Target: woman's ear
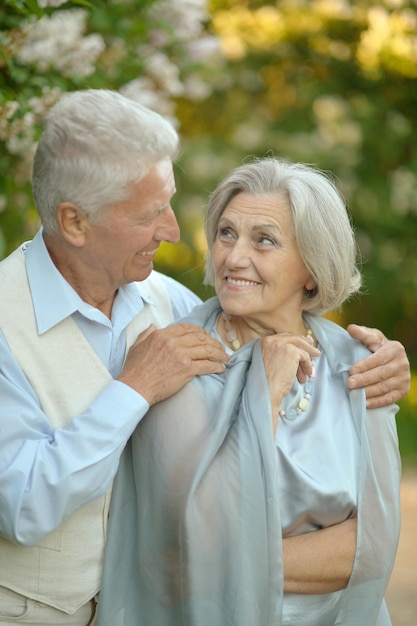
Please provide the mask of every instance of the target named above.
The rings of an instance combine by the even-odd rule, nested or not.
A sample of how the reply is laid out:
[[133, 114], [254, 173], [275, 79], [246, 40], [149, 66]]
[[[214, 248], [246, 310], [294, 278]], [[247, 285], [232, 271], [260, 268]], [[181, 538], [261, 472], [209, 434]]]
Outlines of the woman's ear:
[[56, 213], [57, 222], [61, 233], [65, 240], [77, 247], [82, 246], [85, 242], [85, 236], [90, 224], [87, 216], [78, 205], [67, 202], [63, 202], [58, 205]]
[[312, 291], [316, 289], [317, 288], [317, 284], [315, 280], [310, 276], [306, 283], [305, 288], [308, 291]]

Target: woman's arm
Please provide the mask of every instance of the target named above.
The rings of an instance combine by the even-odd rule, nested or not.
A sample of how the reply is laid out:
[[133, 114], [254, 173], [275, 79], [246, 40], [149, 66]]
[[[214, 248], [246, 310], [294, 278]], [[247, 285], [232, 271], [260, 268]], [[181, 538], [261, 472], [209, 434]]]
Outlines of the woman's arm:
[[352, 570], [356, 549], [357, 519], [349, 519], [339, 524], [305, 534], [283, 539], [284, 581], [284, 589], [285, 593], [306, 594], [320, 594], [329, 593], [343, 589], [347, 586]]

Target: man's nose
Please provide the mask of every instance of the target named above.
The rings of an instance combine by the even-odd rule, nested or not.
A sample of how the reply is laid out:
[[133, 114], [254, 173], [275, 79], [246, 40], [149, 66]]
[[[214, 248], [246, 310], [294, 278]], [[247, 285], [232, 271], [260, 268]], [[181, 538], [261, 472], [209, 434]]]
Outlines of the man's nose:
[[159, 241], [165, 241], [171, 243], [178, 243], [180, 236], [180, 229], [174, 212], [171, 206], [162, 211], [158, 218], [158, 223], [157, 228], [155, 234], [155, 239]]

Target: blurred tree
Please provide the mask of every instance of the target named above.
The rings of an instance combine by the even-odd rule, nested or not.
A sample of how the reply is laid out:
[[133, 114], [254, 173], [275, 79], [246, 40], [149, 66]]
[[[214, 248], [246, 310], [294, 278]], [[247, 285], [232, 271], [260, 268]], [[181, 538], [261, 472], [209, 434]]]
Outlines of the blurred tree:
[[[40, 224], [31, 198], [30, 175], [33, 156], [44, 115], [65, 91], [89, 87], [117, 89], [127, 96], [159, 112], [177, 126], [176, 98], [181, 97], [195, 104], [208, 95], [208, 89], [204, 75], [211, 56], [218, 46], [213, 36], [207, 34], [205, 27], [208, 17], [206, 0], [188, 0], [178, 3], [174, 0], [90, 0], [37, 0], [5, 0], [0, 7], [0, 164], [2, 175], [0, 179], [0, 259], [23, 240], [31, 238]], [[194, 264], [197, 253], [185, 238], [178, 248], [171, 247], [161, 252], [161, 263], [169, 262], [172, 271], [179, 271]]]
[[417, 79], [417, 6], [415, 1], [397, 0], [348, 2], [343, 0], [282, 0], [275, 2], [248, 0], [211, 0], [212, 30], [220, 39], [227, 65], [215, 76], [213, 94], [197, 107], [183, 98], [178, 112], [187, 137], [183, 166], [186, 170], [190, 196], [198, 189], [212, 189], [221, 175], [248, 155], [260, 156], [270, 152], [293, 159], [314, 163], [334, 173], [352, 213], [363, 263], [367, 297], [354, 300], [344, 308], [346, 319], [378, 326], [405, 343], [413, 360], [417, 359], [417, 334], [413, 331], [417, 300]]
[[[417, 358], [417, 338], [413, 328], [417, 294], [417, 200], [417, 147], [415, 141], [417, 121], [417, 2], [402, 0], [278, 0], [211, 0], [209, 24], [204, 0], [116, 0], [104, 1], [5, 0], [0, 9], [0, 155], [0, 257], [24, 238], [30, 238], [38, 224], [30, 194], [29, 180], [30, 166], [42, 116], [63, 91], [90, 86], [115, 88], [171, 118], [183, 134], [183, 149], [176, 171], [179, 192], [174, 202], [183, 230], [182, 245], [162, 247], [157, 264], [206, 297], [210, 292], [200, 288], [205, 245], [201, 225], [207, 196], [222, 176], [249, 155], [272, 153], [316, 164], [335, 173], [354, 219], [363, 262], [367, 296], [353, 301], [344, 309], [345, 318], [377, 326], [405, 343], [413, 360]], [[216, 53], [216, 39], [221, 41], [222, 54]]]

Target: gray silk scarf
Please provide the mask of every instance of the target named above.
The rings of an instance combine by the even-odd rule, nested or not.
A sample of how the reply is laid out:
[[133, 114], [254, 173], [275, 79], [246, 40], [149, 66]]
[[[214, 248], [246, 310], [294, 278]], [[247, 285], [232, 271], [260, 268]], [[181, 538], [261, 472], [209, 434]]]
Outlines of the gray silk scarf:
[[[197, 377], [174, 396], [152, 407], [133, 435], [122, 457], [119, 470], [114, 483], [103, 577], [98, 613], [98, 626], [286, 626], [282, 616], [286, 596], [283, 592], [283, 577], [281, 511], [285, 505], [280, 494], [277, 455], [272, 428], [269, 394], [259, 342], [254, 340], [232, 355], [225, 374]], [[399, 531], [399, 483], [400, 467], [393, 409], [383, 414], [365, 409], [364, 393], [350, 393], [352, 417], [360, 445], [357, 479], [358, 542], [354, 568], [349, 586], [337, 595], [336, 607], [329, 612], [324, 604], [319, 626], [389, 625], [390, 621], [383, 607], [383, 596], [394, 561]], [[325, 351], [335, 376], [346, 378], [350, 364], [367, 354], [363, 347], [349, 338], [346, 332], [323, 318], [307, 316], [307, 321]], [[217, 298], [197, 307], [185, 321], [205, 327], [210, 332], [215, 328], [220, 309]], [[302, 613], [297, 616], [297, 602], [291, 624], [317, 624], [308, 618], [308, 596], [299, 596], [304, 602]]]

